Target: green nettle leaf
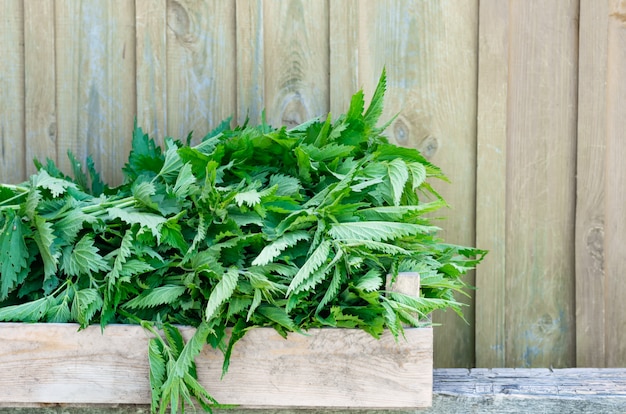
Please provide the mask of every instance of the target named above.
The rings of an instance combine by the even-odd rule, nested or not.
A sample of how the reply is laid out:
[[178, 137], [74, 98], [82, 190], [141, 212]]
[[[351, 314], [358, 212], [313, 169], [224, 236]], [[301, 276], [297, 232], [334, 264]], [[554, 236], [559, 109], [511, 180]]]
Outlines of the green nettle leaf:
[[239, 277], [239, 269], [231, 267], [222, 274], [220, 280], [212, 291], [207, 302], [205, 313], [205, 320], [210, 321], [214, 318], [215, 314], [219, 307], [231, 297], [237, 285]]
[[334, 274], [328, 287], [323, 297], [320, 301], [316, 308], [315, 313], [318, 314], [323, 310], [325, 306], [331, 302], [338, 294], [341, 287], [343, 283], [346, 279], [345, 269], [338, 266], [334, 267]]
[[158, 174], [159, 176], [163, 177], [166, 181], [170, 181], [179, 176], [179, 172], [183, 164], [182, 160], [178, 152], [178, 146], [169, 138], [166, 142], [166, 148], [164, 164]]
[[405, 162], [400, 159], [395, 159], [388, 164], [388, 176], [391, 184], [393, 205], [400, 205], [401, 198], [404, 192], [404, 188], [409, 178], [409, 174], [407, 166]]
[[71, 318], [76, 321], [83, 327], [88, 326], [94, 316], [103, 306], [103, 300], [98, 291], [92, 288], [85, 289], [82, 289], [75, 292], [71, 308]]
[[175, 194], [178, 198], [183, 198], [187, 196], [190, 192], [192, 187], [196, 182], [196, 177], [193, 175], [191, 165], [190, 163], [186, 163], [180, 170], [173, 190]]
[[268, 305], [264, 305], [258, 307], [257, 312], [269, 320], [285, 328], [290, 331], [299, 332], [300, 330], [289, 316], [284, 309], [274, 306]]
[[358, 239], [366, 241], [387, 241], [403, 237], [421, 234], [431, 234], [439, 230], [437, 227], [407, 223], [372, 221], [360, 222], [336, 223], [332, 225], [329, 231], [330, 236], [337, 240], [345, 240]]
[[383, 111], [383, 100], [386, 87], [386, 71], [384, 68], [378, 83], [373, 95], [372, 100], [367, 110], [364, 115], [364, 121], [370, 128], [374, 128]]
[[154, 210], [158, 210], [160, 206], [151, 198], [157, 193], [156, 187], [153, 182], [145, 181], [136, 182], [132, 185], [131, 189], [132, 193], [136, 200], [140, 202], [144, 205]]
[[337, 144], [328, 144], [328, 145], [321, 147], [310, 145], [302, 145], [300, 148], [309, 155], [310, 158], [315, 161], [324, 161], [334, 159], [340, 157], [346, 157], [350, 155], [354, 150], [354, 146]]
[[415, 162], [405, 163], [411, 175], [412, 188], [414, 191], [420, 187], [425, 181], [427, 177], [427, 173], [426, 168], [423, 163]]
[[372, 269], [360, 277], [355, 281], [355, 287], [366, 292], [371, 292], [379, 290], [383, 283], [383, 278], [382, 273], [376, 269]]
[[294, 277], [288, 288], [287, 294], [290, 294], [297, 289], [328, 259], [330, 252], [331, 241], [325, 240], [320, 243]]
[[47, 189], [51, 192], [53, 197], [58, 197], [66, 192], [67, 189], [70, 188], [78, 189], [76, 185], [73, 182], [58, 178], [50, 176], [46, 170], [40, 170], [37, 175], [33, 176], [32, 181], [32, 185], [37, 188], [43, 188]]
[[61, 256], [61, 252], [57, 250], [54, 244], [56, 237], [53, 232], [53, 225], [38, 215], [33, 217], [36, 230], [33, 237], [38, 247], [44, 266], [44, 276], [46, 280], [51, 276], [56, 274], [58, 268], [59, 260]]
[[277, 186], [276, 196], [293, 196], [299, 193], [302, 187], [300, 182], [297, 178], [290, 176], [282, 174], [275, 174], [270, 177], [269, 182], [269, 187]]
[[311, 239], [309, 233], [304, 231], [296, 231], [287, 233], [270, 244], [264, 247], [257, 257], [252, 262], [252, 266], [262, 266], [270, 263], [282, 253], [286, 249], [293, 246], [300, 241]]
[[235, 196], [235, 200], [238, 206], [245, 204], [249, 207], [252, 207], [261, 202], [261, 195], [255, 190], [248, 190], [248, 191], [237, 193]]
[[87, 234], [78, 241], [75, 246], [68, 246], [64, 248], [63, 253], [62, 268], [69, 276], [79, 276], [83, 274], [92, 275], [94, 272], [109, 271], [110, 267], [107, 261], [99, 254], [98, 249], [94, 244], [93, 235]]
[[28, 219], [32, 220], [36, 213], [36, 209], [41, 201], [42, 197], [41, 193], [36, 187], [32, 186], [28, 192], [26, 200], [24, 204], [23, 212], [22, 210], [21, 214], [25, 215]]
[[165, 304], [172, 304], [186, 292], [186, 286], [168, 285], [163, 285], [155, 288], [149, 291], [147, 291], [125, 303], [122, 307], [131, 309], [142, 308], [150, 308]]
[[131, 255], [131, 250], [133, 246], [133, 234], [131, 230], [127, 230], [121, 240], [119, 248], [111, 252], [107, 257], [108, 258], [114, 257], [113, 264], [110, 271], [107, 275], [108, 285], [109, 290], [112, 290], [121, 274], [123, 268], [128, 259]]
[[47, 311], [46, 316], [46, 321], [49, 323], [66, 323], [70, 322], [71, 318], [71, 314], [68, 302], [67, 300], [61, 300], [60, 303], [50, 307]]
[[8, 306], [0, 308], [0, 321], [32, 322], [38, 322], [44, 317], [54, 302], [54, 298], [50, 296], [45, 296], [41, 298], [30, 302], [17, 305]]
[[0, 232], [0, 301], [6, 299], [10, 291], [16, 287], [19, 275], [28, 264], [27, 260], [29, 253], [24, 238], [24, 232], [26, 228], [22, 221], [21, 217], [15, 215], [13, 211], [9, 210], [4, 218], [4, 226]]
[[79, 233], [83, 228], [85, 223], [93, 224], [98, 219], [86, 213], [79, 209], [75, 209], [70, 211], [63, 217], [54, 223], [53, 225], [56, 234], [68, 244], [73, 244]]
[[133, 208], [122, 209], [117, 207], [112, 207], [107, 209], [107, 211], [112, 218], [117, 218], [129, 224], [138, 224], [143, 228], [149, 229], [160, 244], [160, 227], [168, 220], [160, 215], [152, 214], [154, 213], [143, 212]]
[[150, 374], [149, 376], [152, 393], [152, 407], [157, 407], [158, 405], [161, 394], [161, 390], [166, 378], [166, 362], [163, 355], [164, 351], [163, 346], [160, 341], [155, 338], [151, 338], [149, 341], [148, 354], [150, 370]]

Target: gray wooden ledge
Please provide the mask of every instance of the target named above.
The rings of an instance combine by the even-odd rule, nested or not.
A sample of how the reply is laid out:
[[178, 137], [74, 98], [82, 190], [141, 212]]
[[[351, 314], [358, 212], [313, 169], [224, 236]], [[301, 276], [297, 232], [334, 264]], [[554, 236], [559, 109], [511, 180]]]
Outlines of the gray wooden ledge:
[[[594, 369], [575, 368], [565, 369], [435, 369], [433, 375], [433, 405], [430, 409], [402, 412], [447, 414], [458, 413], [533, 413], [594, 413], [603, 414], [626, 413], [626, 369]], [[99, 406], [84, 407], [62, 406], [0, 408], [0, 414], [16, 413], [21, 414], [31, 413], [46, 414], [147, 414], [151, 411], [145, 406]], [[386, 411], [305, 410], [252, 410], [231, 409], [214, 411], [220, 414], [285, 414], [298, 412], [331, 414], [336, 413], [381, 413]]]

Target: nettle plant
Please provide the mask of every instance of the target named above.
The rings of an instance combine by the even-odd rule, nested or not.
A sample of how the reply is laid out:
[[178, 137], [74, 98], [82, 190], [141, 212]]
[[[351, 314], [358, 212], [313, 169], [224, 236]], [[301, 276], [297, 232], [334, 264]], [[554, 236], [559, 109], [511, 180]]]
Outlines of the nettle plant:
[[[234, 344], [253, 327], [274, 327], [282, 336], [316, 327], [359, 328], [378, 338], [385, 329], [400, 338], [405, 324], [422, 327], [433, 310], [451, 308], [460, 313], [460, 303], [453, 298], [465, 285], [460, 277], [482, 260], [484, 250], [447, 244], [437, 237], [439, 229], [431, 224], [431, 213], [447, 205], [428, 180], [445, 178], [440, 170], [415, 150], [391, 145], [376, 125], [382, 111], [385, 82], [384, 72], [366, 111], [362, 91], [353, 96], [348, 112], [337, 119], [315, 119], [290, 130], [265, 124], [232, 127], [229, 119], [195, 145], [169, 138], [163, 150], [136, 125], [129, 159], [123, 170], [125, 183], [113, 189], [103, 183], [90, 158], [85, 171], [71, 153], [73, 179], [59, 170], [52, 161], [35, 162], [39, 171], [22, 185], [0, 185], [0, 321], [76, 322], [80, 325], [122, 323], [140, 324], [155, 335], [148, 344], [153, 411], [175, 411], [194, 401], [208, 411], [216, 402], [197, 380], [194, 358], [206, 344], [223, 351], [225, 373]], [[420, 272], [421, 292], [413, 296], [385, 290], [386, 274], [395, 277], [402, 271]], [[186, 343], [176, 325], [189, 325], [198, 328]]]

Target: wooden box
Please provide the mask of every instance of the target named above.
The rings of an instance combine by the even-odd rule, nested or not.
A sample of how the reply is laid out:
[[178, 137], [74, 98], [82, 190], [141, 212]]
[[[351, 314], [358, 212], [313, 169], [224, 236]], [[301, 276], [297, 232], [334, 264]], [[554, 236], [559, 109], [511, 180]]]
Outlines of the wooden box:
[[[368, 409], [412, 409], [430, 406], [432, 402], [433, 340], [432, 328], [405, 328], [405, 337], [397, 341], [388, 331], [379, 340], [360, 330], [346, 329], [316, 329], [308, 331], [306, 335], [290, 334], [286, 340], [270, 328], [258, 328], [249, 331], [234, 347], [228, 373], [220, 380], [223, 355], [207, 345], [196, 361], [199, 380], [221, 404], [237, 405], [243, 408], [345, 408]], [[0, 323], [0, 406], [35, 406], [51, 404], [150, 404], [149, 368], [147, 352], [150, 334], [141, 327], [132, 325], [109, 325], [102, 331], [98, 325], [80, 331], [76, 324], [46, 324]], [[193, 332], [193, 328], [183, 328], [183, 334], [189, 338]]]

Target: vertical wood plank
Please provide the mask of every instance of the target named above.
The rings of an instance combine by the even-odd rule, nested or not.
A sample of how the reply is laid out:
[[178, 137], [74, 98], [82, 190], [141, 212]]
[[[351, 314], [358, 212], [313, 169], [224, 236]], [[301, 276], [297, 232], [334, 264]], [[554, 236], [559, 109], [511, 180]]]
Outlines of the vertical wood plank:
[[[453, 208], [439, 213], [447, 216], [446, 220], [438, 224], [446, 230], [441, 236], [453, 243], [473, 245], [475, 241], [476, 112], [478, 2], [472, 0], [427, 2], [417, 1], [400, 2], [387, 0], [360, 4], [359, 17], [359, 82], [363, 83], [366, 95], [370, 96], [383, 67], [387, 67], [388, 85], [383, 119], [387, 120], [399, 112], [399, 116], [390, 126], [387, 133], [392, 141], [400, 145], [418, 148], [428, 158], [441, 167], [453, 184], [433, 183]], [[434, 321], [443, 325], [435, 328], [435, 367], [470, 367], [474, 365], [474, 312], [473, 299], [466, 299], [471, 306], [464, 309], [468, 324], [452, 312], [436, 314]], [[473, 274], [464, 279], [470, 284], [474, 284]]]
[[60, 169], [70, 172], [70, 165], [65, 154], [70, 149], [80, 161], [92, 155], [97, 169], [101, 171], [104, 178], [113, 185], [120, 183], [122, 178], [121, 169], [131, 148], [131, 135], [136, 109], [135, 60], [135, 19], [134, 0], [87, 0], [79, 2], [67, 0], [57, 0], [56, 5], [56, 56], [58, 119], [58, 145]]
[[6, 183], [17, 183], [26, 178], [25, 163], [24, 116], [24, 34], [23, 5], [22, 0], [7, 0], [0, 2], [0, 48], [2, 52], [0, 60], [0, 179]]
[[24, 39], [25, 117], [25, 159], [27, 175], [34, 174], [36, 170], [32, 161], [35, 157], [43, 162], [48, 158], [57, 163], [56, 136], [57, 129], [56, 116], [55, 60], [54, 0], [24, 0]]
[[175, 138], [185, 138], [190, 132], [194, 131], [194, 143], [199, 140], [228, 116], [236, 116], [236, 99], [235, 4], [234, 0], [205, 0], [201, 1], [181, 0], [167, 0], [167, 121], [168, 133]]
[[626, 301], [626, 287], [624, 283], [624, 270], [626, 266], [626, 218], [624, 212], [626, 201], [626, 166], [624, 162], [626, 151], [624, 144], [624, 131], [626, 131], [626, 81], [624, 77], [626, 70], [626, 0], [610, 0], [608, 31], [607, 87], [606, 110], [607, 155], [606, 160], [607, 176], [606, 195], [606, 283], [605, 287], [606, 341], [606, 363], [608, 367], [624, 366], [626, 362], [626, 320], [624, 308]]
[[607, 90], [614, 85], [607, 85], [607, 70], [609, 7], [608, 2], [599, 2], [591, 0], [582, 0], [580, 4], [578, 105], [577, 178], [576, 231], [576, 343], [577, 367], [606, 367], [605, 328], [605, 240], [605, 188], [606, 182], [605, 167], [607, 128]]
[[480, 4], [479, 29], [479, 49], [477, 121], [477, 174], [476, 197], [476, 245], [490, 252], [476, 271], [476, 366], [487, 368], [505, 366], [505, 322], [506, 300], [505, 293], [506, 267], [505, 245], [506, 235], [506, 182], [508, 71], [508, 28], [509, 2], [498, 0], [482, 0]]
[[335, 118], [348, 110], [352, 95], [362, 88], [359, 77], [359, 33], [361, 29], [359, 25], [359, 0], [344, 0], [337, 2], [330, 2], [329, 19], [329, 26], [330, 64], [329, 68], [330, 78], [330, 110]]
[[265, 81], [264, 77], [265, 69], [264, 55], [263, 4], [262, 0], [241, 0], [236, 3], [236, 37], [237, 63], [236, 67], [237, 79], [237, 110], [236, 119], [238, 124], [242, 124], [247, 118], [253, 126], [261, 121], [261, 115], [265, 107]]
[[265, 64], [265, 92], [268, 120], [271, 125], [293, 127], [314, 117], [327, 114], [329, 110], [329, 41], [328, 26], [329, 12], [327, 2], [320, 1], [288, 0], [266, 0], [264, 4]]
[[508, 334], [506, 342], [507, 365], [517, 367], [567, 367], [575, 364], [574, 273], [575, 150], [576, 124], [578, 0], [547, 2], [533, 0], [510, 3], [510, 47], [507, 161], [507, 235], [506, 242], [507, 308], [506, 323]]
[[137, 123], [159, 143], [163, 145], [163, 140], [166, 134], [167, 105], [166, 96], [167, 87], [166, 66], [167, 62], [166, 47], [166, 3], [160, 0], [136, 0], [135, 4], [136, 22], [136, 67], [137, 109]]

